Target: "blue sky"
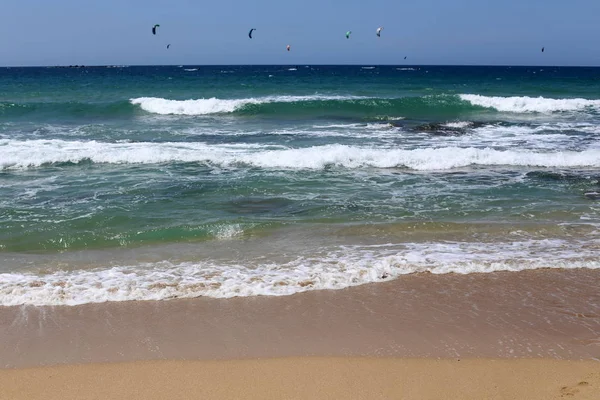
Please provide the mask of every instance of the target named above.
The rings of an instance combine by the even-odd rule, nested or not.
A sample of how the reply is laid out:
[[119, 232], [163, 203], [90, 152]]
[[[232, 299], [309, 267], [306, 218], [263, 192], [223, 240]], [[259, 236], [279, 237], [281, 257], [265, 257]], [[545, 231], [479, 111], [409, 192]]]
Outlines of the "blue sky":
[[[600, 0], [506, 0], [500, 1], [464, 0], [421, 0], [414, 2], [391, 0], [299, 0], [295, 1], [275, 0], [224, 0], [213, 2], [193, 0], [106, 0], [93, 2], [82, 0], [2, 0], [2, 21], [0, 25], [0, 65], [40, 65], [233, 64], [467, 64], [494, 65], [600, 65]], [[151, 26], [156, 23], [162, 25], [157, 36], [151, 35]], [[375, 31], [379, 25], [385, 27], [380, 39], [376, 37]], [[246, 35], [250, 28], [257, 28], [251, 41]], [[354, 33], [348, 41], [343, 36], [348, 29]], [[287, 44], [291, 44], [291, 52], [284, 50]]]

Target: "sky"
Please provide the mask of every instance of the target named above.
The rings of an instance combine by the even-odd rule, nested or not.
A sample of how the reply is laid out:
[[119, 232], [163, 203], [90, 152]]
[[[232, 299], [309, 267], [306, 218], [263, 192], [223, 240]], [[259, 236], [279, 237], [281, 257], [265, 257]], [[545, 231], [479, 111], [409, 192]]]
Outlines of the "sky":
[[[71, 0], [2, 0], [0, 31], [0, 66], [73, 65], [181, 65], [272, 64], [347, 64], [373, 65], [390, 64], [445, 65], [569, 65], [600, 66], [600, 0], [421, 0], [412, 2], [397, 0], [255, 0], [251, 1], [231, 0], [208, 1], [188, 0], [113, 0], [93, 1]], [[161, 24], [157, 35], [151, 34], [153, 24]], [[247, 37], [249, 28], [256, 28], [252, 40]], [[380, 39], [375, 33], [378, 26], [384, 26]], [[344, 38], [347, 30], [353, 31], [350, 39]], [[291, 51], [285, 51], [289, 43]]]

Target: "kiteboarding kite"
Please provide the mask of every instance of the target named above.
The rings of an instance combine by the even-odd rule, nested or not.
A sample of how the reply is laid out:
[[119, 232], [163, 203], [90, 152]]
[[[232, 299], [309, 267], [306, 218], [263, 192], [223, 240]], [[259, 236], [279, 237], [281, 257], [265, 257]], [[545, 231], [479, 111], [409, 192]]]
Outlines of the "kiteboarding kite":
[[287, 45], [286, 47], [287, 51], [290, 51], [290, 45]]
[[155, 24], [152, 28], [152, 31], [153, 35], [156, 35], [156, 29], [161, 26], [159, 24]]
[[251, 29], [250, 30], [248, 34], [249, 38], [252, 39], [252, 35], [253, 31], [257, 30], [254, 28], [253, 28]]
[[541, 51], [544, 52], [545, 48], [546, 47], [542, 47]]
[[169, 43], [166, 47], [168, 50], [170, 48], [170, 44]]
[[347, 31], [345, 36], [346, 36], [347, 39], [349, 39], [352, 32], [351, 31]]
[[381, 32], [384, 28], [383, 27], [379, 27], [378, 29], [377, 27], [376, 34], [379, 38], [381, 34]]

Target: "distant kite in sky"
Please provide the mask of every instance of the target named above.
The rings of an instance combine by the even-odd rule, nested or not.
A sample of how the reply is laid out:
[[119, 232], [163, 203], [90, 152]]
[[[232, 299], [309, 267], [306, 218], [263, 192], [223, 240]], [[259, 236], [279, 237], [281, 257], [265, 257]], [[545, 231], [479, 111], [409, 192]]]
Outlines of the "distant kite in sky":
[[169, 43], [166, 47], [168, 50], [170, 48], [170, 44]]
[[290, 51], [290, 45], [287, 45], [286, 47], [287, 51]]
[[378, 29], [377, 27], [376, 34], [379, 38], [381, 34], [381, 32], [384, 28], [383, 27], [379, 27]]
[[253, 28], [251, 29], [250, 30], [248, 34], [249, 38], [252, 39], [252, 35], [253, 31], [257, 30], [254, 28]]
[[156, 35], [156, 31], [159, 26], [160, 28], [160, 25], [159, 24], [155, 24], [152, 28], [152, 32], [155, 36]]
[[345, 35], [347, 39], [349, 39], [352, 32], [351, 31], [347, 31]]
[[545, 51], [545, 47], [542, 47], [541, 51], [544, 52]]

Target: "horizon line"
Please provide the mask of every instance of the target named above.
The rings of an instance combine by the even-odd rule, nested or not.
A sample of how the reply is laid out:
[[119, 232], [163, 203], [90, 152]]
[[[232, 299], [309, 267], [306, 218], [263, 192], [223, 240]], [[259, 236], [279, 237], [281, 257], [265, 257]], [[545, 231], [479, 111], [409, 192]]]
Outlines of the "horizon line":
[[0, 68], [74, 68], [117, 67], [176, 67], [183, 66], [206, 67], [229, 67], [233, 66], [238, 67], [269, 66], [296, 66], [300, 65], [322, 67], [364, 66], [383, 67], [393, 67], [397, 66], [410, 67], [533, 67], [562, 68], [600, 68], [600, 65], [560, 65], [540, 64], [536, 65], [522, 64], [386, 64], [351, 63], [347, 64], [312, 64], [308, 63], [276, 64], [267, 63], [263, 64], [87, 64], [66, 64], [44, 65], [10, 65], [0, 66]]

